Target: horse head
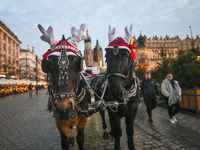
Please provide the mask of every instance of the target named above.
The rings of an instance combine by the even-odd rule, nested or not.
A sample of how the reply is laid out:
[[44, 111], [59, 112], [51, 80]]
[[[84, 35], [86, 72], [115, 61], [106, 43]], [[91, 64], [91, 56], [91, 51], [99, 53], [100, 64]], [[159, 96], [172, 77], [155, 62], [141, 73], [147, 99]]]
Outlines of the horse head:
[[72, 121], [76, 119], [75, 102], [74, 98], [75, 94], [80, 82], [81, 60], [81, 55], [78, 50], [77, 48], [80, 41], [86, 39], [86, 37], [83, 33], [85, 29], [86, 25], [84, 24], [83, 23], [78, 31], [76, 27], [72, 27], [71, 30], [72, 37], [65, 39], [64, 34], [61, 40], [57, 42], [54, 38], [53, 28], [49, 27], [47, 31], [41, 26], [43, 25], [38, 25], [38, 27], [42, 33], [41, 39], [46, 42], [50, 44], [51, 49], [50, 49], [43, 55], [42, 66], [42, 70], [50, 75], [52, 87], [52, 95], [54, 100], [53, 111], [58, 115], [59, 119], [69, 119]]
[[112, 99], [120, 101], [120, 100], [124, 100], [124, 94], [123, 96], [124, 88], [125, 86], [129, 86], [127, 84], [133, 79], [134, 61], [136, 58], [133, 49], [135, 46], [131, 44], [129, 44], [132, 37], [133, 37], [132, 28], [133, 30], [133, 25], [131, 25], [129, 30], [128, 27], [125, 27], [125, 37], [119, 37], [115, 38], [115, 30], [117, 29], [113, 28], [111, 31], [111, 26], [109, 26], [109, 30], [108, 35], [109, 39], [109, 43], [108, 47], [105, 48], [106, 52], [107, 69], [107, 73], [109, 80], [110, 90], [112, 97]]

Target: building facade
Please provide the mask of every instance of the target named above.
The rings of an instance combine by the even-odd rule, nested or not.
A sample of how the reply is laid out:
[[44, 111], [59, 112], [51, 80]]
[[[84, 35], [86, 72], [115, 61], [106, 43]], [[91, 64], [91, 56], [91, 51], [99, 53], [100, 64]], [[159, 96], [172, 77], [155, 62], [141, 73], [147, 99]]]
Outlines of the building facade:
[[92, 47], [91, 38], [88, 34], [88, 29], [87, 32], [87, 39], [83, 42], [85, 43], [84, 58], [86, 65], [86, 67], [97, 67], [99, 71], [100, 70], [103, 68], [103, 53], [102, 48], [99, 44], [98, 40], [97, 39], [96, 44], [93, 50]]
[[187, 50], [191, 48], [193, 44], [195, 48], [200, 47], [200, 38], [197, 36], [195, 39], [191, 38], [187, 35], [185, 39], [181, 40], [178, 36], [170, 38], [167, 34], [165, 38], [154, 36], [153, 38], [147, 38], [146, 36], [142, 36], [142, 34], [141, 33], [137, 40], [135, 40], [136, 47], [135, 51], [137, 59], [137, 65], [141, 67], [142, 69], [147, 70], [152, 70], [156, 68], [158, 64], [156, 63], [161, 63], [162, 61], [162, 54], [164, 53], [167, 58], [176, 58], [178, 50]]
[[46, 74], [42, 71], [41, 66], [41, 61], [37, 56], [35, 53], [34, 47], [33, 47], [31, 52], [28, 45], [27, 49], [20, 49], [20, 79], [39, 81], [45, 81], [46, 79]]
[[0, 20], [0, 78], [14, 78], [19, 79], [19, 71], [20, 53], [20, 46], [21, 42], [18, 38], [5, 24], [5, 23]]

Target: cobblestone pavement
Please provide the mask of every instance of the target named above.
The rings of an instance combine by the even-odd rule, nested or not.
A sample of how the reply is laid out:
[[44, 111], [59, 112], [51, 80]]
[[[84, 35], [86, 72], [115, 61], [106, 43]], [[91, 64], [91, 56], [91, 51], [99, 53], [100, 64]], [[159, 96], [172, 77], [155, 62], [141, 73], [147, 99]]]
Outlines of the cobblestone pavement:
[[[52, 113], [48, 113], [46, 104], [47, 102], [46, 90], [41, 90], [37, 96], [34, 92], [33, 97], [29, 97], [27, 93], [9, 96], [0, 99], [0, 150], [61, 150], [60, 145], [60, 136], [55, 124], [54, 118], [52, 118]], [[153, 123], [148, 122], [144, 104], [142, 101], [142, 106], [140, 107], [135, 122], [135, 129], [134, 140], [136, 149], [145, 150], [187, 150], [200, 150], [200, 119], [180, 113], [177, 116], [178, 122], [175, 126], [169, 123], [168, 115], [166, 109], [158, 107], [153, 111]], [[113, 150], [114, 140], [115, 139], [103, 140], [102, 135], [102, 122], [99, 114], [97, 113], [88, 119], [85, 130], [85, 141], [84, 146], [86, 150]], [[123, 134], [121, 140], [121, 145], [123, 150], [127, 150], [127, 148], [124, 118], [121, 123]], [[78, 148], [77, 144], [69, 150], [77, 150]], [[108, 123], [108, 118], [106, 118], [106, 119]]]

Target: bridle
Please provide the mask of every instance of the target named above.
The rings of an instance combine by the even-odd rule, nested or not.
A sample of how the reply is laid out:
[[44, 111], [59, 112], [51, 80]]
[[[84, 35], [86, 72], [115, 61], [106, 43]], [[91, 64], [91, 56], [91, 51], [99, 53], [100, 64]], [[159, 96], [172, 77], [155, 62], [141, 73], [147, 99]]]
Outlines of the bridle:
[[[80, 54], [76, 54], [79, 53], [76, 49], [70, 46], [67, 46], [66, 43], [64, 35], [63, 35], [62, 39], [61, 46], [57, 46], [53, 48], [52, 52], [54, 52], [60, 50], [61, 50], [61, 54], [58, 61], [59, 73], [58, 83], [58, 87], [64, 87], [65, 85], [69, 85], [68, 80], [68, 74], [69, 60], [67, 54], [66, 56], [66, 51], [69, 50], [69, 51], [74, 53], [76, 57], [80, 57], [81, 60]], [[76, 93], [79, 79], [80, 79], [79, 73], [78, 71], [78, 75], [75, 81], [75, 87], [74, 91], [76, 92], [67, 93], [69, 92], [64, 92], [56, 93], [53, 89], [54, 85], [53, 84], [52, 75], [50, 80], [49, 82], [52, 84], [52, 89], [51, 94], [54, 100], [65, 101], [67, 101], [71, 99], [72, 98], [74, 98], [74, 101], [76, 101]], [[73, 121], [77, 118], [77, 115], [75, 110], [72, 110], [70, 120]], [[77, 102], [74, 102], [74, 108], [76, 104], [75, 103]], [[80, 71], [80, 68], [77, 70]], [[76, 51], [77, 53], [73, 52]], [[80, 61], [79, 61], [80, 63], [82, 62]], [[80, 66], [81, 68], [81, 63]]]
[[[114, 41], [109, 44], [115, 43], [115, 47], [114, 45], [113, 50], [114, 55], [117, 55], [119, 52], [119, 48], [118, 43], [122, 43], [126, 45], [128, 48], [129, 46], [126, 42], [120, 41], [119, 42], [119, 37], [117, 37], [115, 41]], [[129, 68], [128, 71], [126, 74], [127, 75], [125, 75], [121, 73], [113, 73], [107, 74], [107, 78], [109, 78], [111, 76], [118, 76], [126, 80], [126, 82], [129, 75]]]
[[111, 76], [118, 76], [126, 80], [128, 76], [123, 75], [125, 74], [119, 73], [110, 73], [112, 74], [107, 74], [107, 78], [109, 78]]
[[[75, 53], [74, 51], [77, 51], [79, 53], [76, 49], [70, 46], [67, 46], [66, 44], [64, 34], [62, 38], [61, 46], [57, 46], [53, 48], [52, 47], [52, 52], [54, 52], [60, 50], [61, 50], [61, 55], [58, 61], [59, 71], [58, 86], [64, 86], [69, 84], [68, 81], [68, 72], [69, 60], [67, 55], [66, 54], [66, 50], [68, 50], [72, 52], [78, 57], [80, 57], [80, 54]], [[54, 99], [56, 99], [60, 101], [65, 101], [75, 97], [76, 95], [76, 93], [74, 92], [70, 93], [64, 92], [57, 93], [54, 91], [52, 91], [52, 95]], [[75, 85], [75, 91], [76, 91], [78, 80], [79, 78], [77, 77]], [[53, 82], [52, 83], [53, 85]]]

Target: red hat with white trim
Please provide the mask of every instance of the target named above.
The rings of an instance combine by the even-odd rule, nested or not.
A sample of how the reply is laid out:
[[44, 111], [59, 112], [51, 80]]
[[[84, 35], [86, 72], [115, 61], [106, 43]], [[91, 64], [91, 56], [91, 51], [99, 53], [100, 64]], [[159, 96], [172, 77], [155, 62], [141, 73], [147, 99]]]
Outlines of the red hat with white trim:
[[42, 55], [42, 56], [44, 59], [48, 59], [48, 57], [53, 55], [54, 56], [60, 56], [61, 54], [61, 49], [66, 49], [66, 54], [69, 55], [76, 55], [80, 56], [78, 53], [78, 52], [77, 48], [68, 42], [68, 39], [65, 39], [65, 45], [62, 45], [62, 40], [59, 41], [52, 49], [48, 49], [47, 52]]
[[134, 25], [131, 25], [129, 31], [127, 27], [125, 27], [125, 32], [126, 34], [124, 38], [120, 37], [116, 38], [114, 37], [116, 29], [114, 27], [111, 31], [111, 27], [109, 24], [109, 30], [108, 34], [109, 40], [109, 44], [105, 49], [105, 50], [109, 49], [113, 49], [113, 53], [116, 55], [117, 55], [120, 49], [124, 49], [128, 50], [131, 54], [133, 60], [134, 60], [138, 57], [135, 56], [135, 53], [133, 49], [137, 47], [135, 46], [137, 45], [129, 44], [131, 39], [133, 36], [132, 30], [133, 26]]
[[78, 31], [76, 27], [72, 27], [71, 30], [72, 37], [68, 39], [65, 39], [65, 45], [62, 45], [62, 41], [61, 39], [58, 43], [54, 38], [53, 28], [50, 26], [47, 30], [47, 32], [43, 27], [43, 26], [39, 24], [38, 27], [40, 31], [41, 31], [43, 35], [41, 37], [42, 40], [50, 44], [51, 49], [48, 49], [48, 50], [43, 56], [44, 59], [48, 59], [48, 56], [52, 56], [50, 55], [56, 56], [60, 56], [61, 54], [61, 49], [66, 49], [67, 56], [68, 55], [77, 55], [81, 56], [78, 53], [78, 43], [81, 41], [86, 39], [87, 38], [83, 33], [85, 29], [86, 25], [84, 24], [81, 25], [79, 30]]

